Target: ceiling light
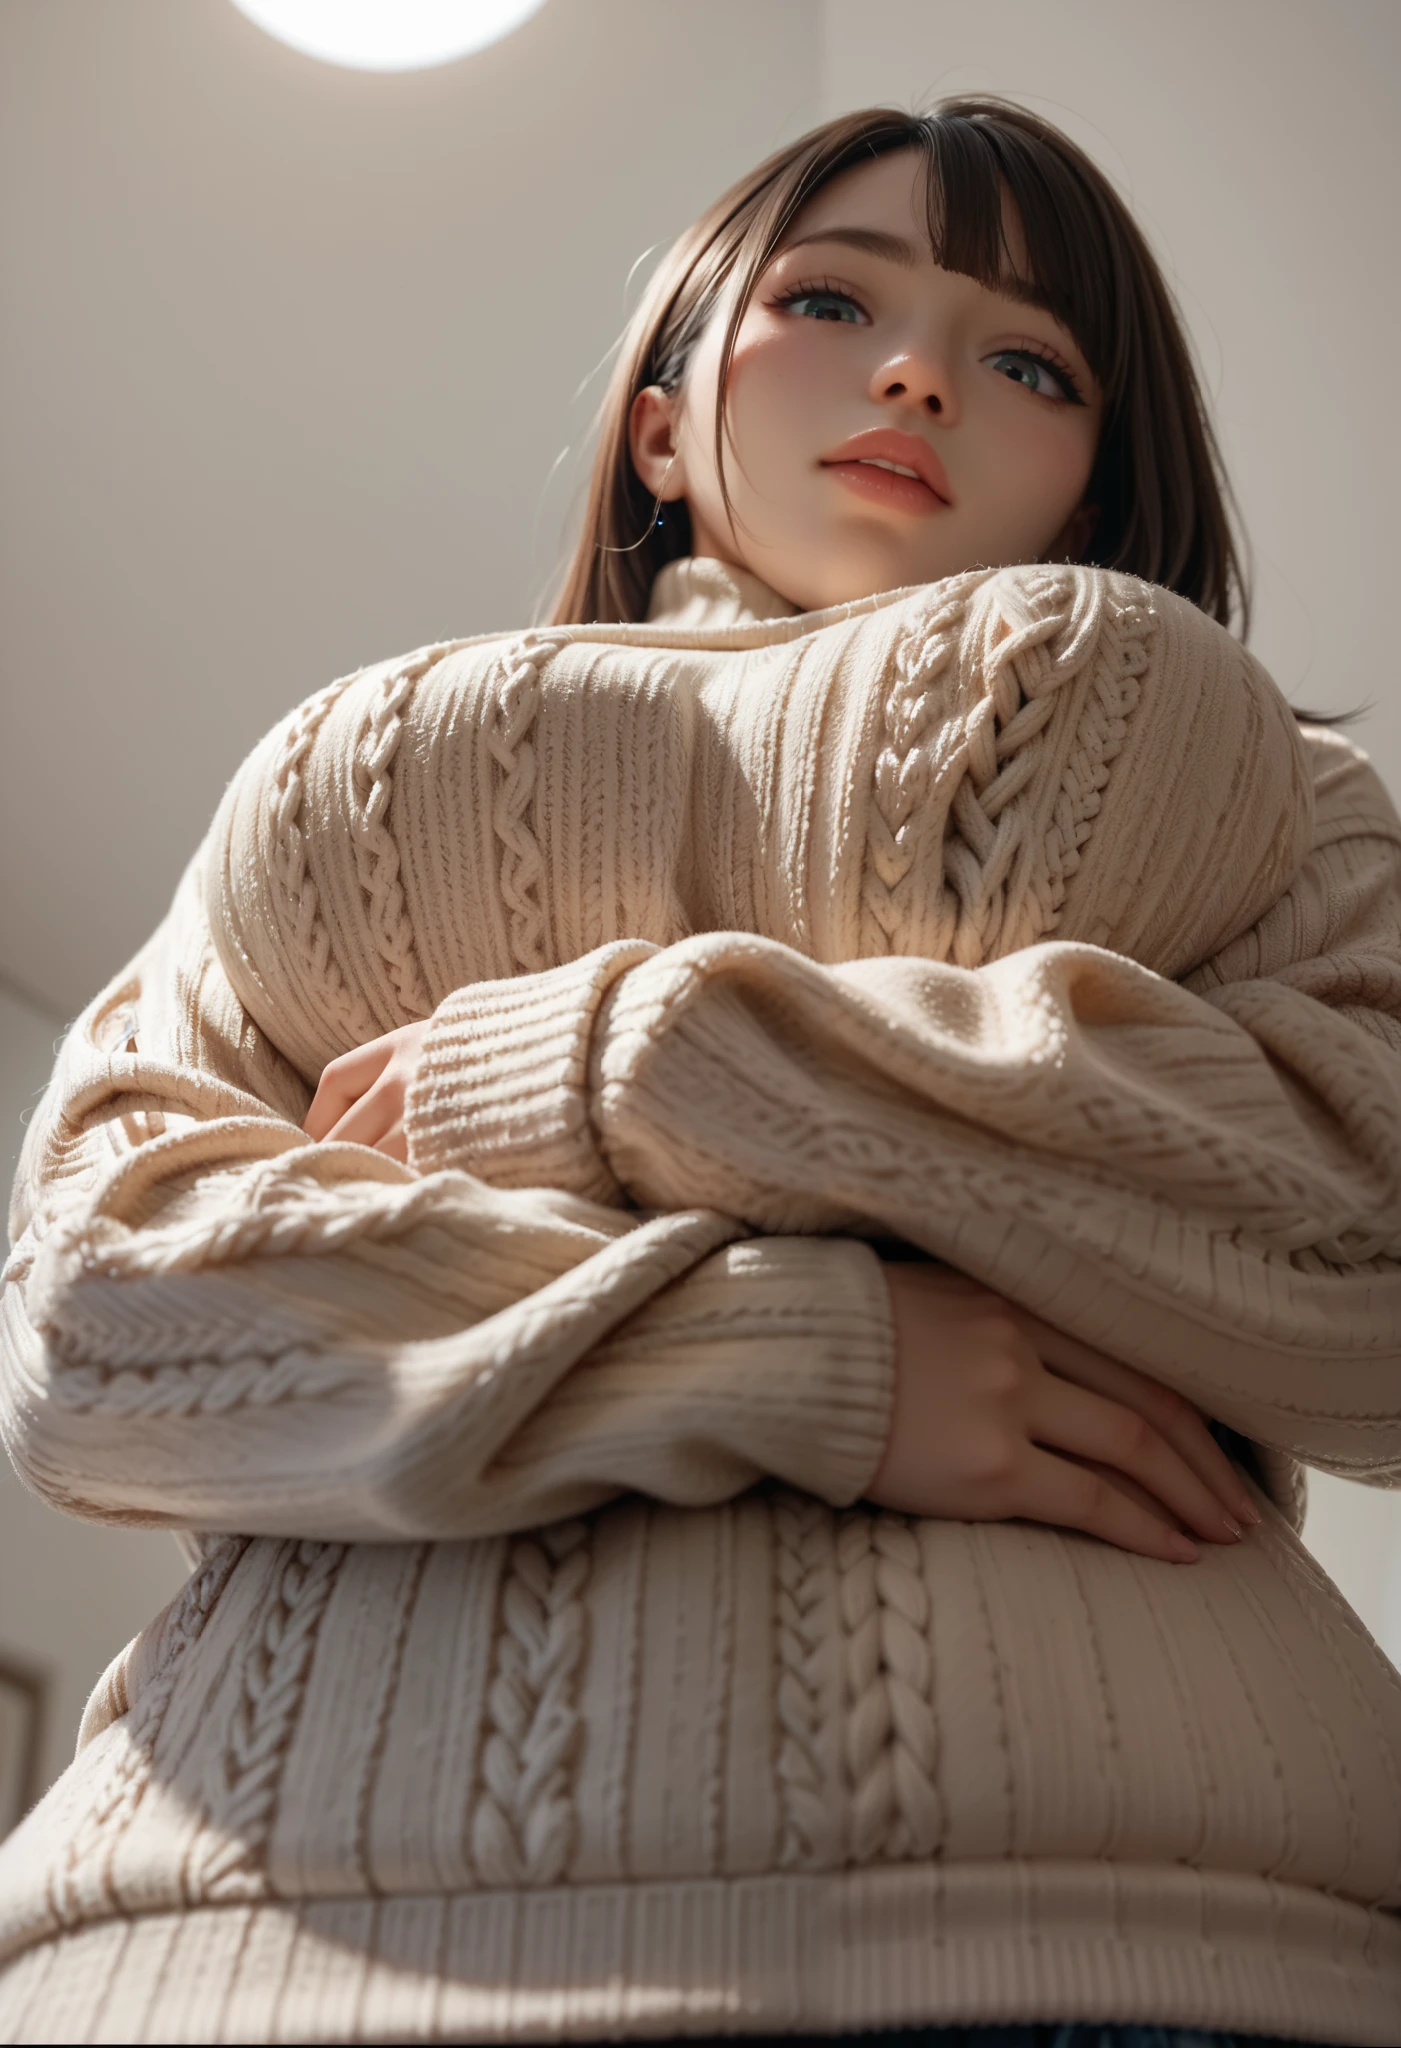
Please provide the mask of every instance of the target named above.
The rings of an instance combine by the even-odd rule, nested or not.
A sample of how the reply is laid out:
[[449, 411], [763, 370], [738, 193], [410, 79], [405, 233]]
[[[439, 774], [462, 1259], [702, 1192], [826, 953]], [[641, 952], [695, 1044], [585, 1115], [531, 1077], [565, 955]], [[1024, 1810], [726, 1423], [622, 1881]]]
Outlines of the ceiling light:
[[507, 35], [543, 4], [543, 0], [233, 0], [241, 12], [269, 34], [303, 53], [336, 64], [359, 69], [396, 71], [426, 68], [456, 60]]

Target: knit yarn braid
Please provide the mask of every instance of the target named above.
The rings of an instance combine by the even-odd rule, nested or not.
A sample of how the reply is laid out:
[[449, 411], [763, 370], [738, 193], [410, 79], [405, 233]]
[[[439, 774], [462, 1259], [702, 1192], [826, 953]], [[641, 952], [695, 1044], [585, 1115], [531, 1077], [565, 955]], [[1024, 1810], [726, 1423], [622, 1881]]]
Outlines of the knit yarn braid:
[[562, 638], [531, 634], [508, 646], [500, 658], [497, 715], [490, 736], [490, 748], [501, 775], [492, 809], [492, 824], [502, 847], [499, 880], [501, 896], [508, 908], [511, 943], [516, 966], [529, 973], [545, 965], [543, 914], [540, 894], [544, 865], [530, 815], [536, 791], [536, 763], [530, 734], [539, 709], [541, 669], [562, 643]]
[[[920, 953], [974, 968], [1054, 931], [1099, 807], [1099, 800], [1138, 699], [1137, 679], [1147, 667], [1152, 605], [1064, 568], [954, 578], [896, 651], [874, 767], [863, 894], [863, 952]], [[1042, 739], [1061, 697], [1088, 666], [1091, 673], [1074, 706], [1075, 743], [1065, 758], [1049, 817], [1041, 782]], [[942, 842], [941, 887], [929, 896], [929, 845]]]
[[356, 803], [353, 825], [357, 873], [365, 896], [369, 926], [393, 983], [400, 1013], [411, 1020], [426, 1016], [432, 1008], [415, 952], [400, 879], [400, 855], [386, 819], [392, 793], [392, 765], [403, 731], [402, 712], [417, 682], [432, 662], [427, 658], [383, 679], [369, 710], [354, 759], [353, 784]]
[[569, 1779], [578, 1739], [577, 1681], [584, 1647], [582, 1592], [589, 1573], [589, 1525], [576, 1519], [512, 1544], [503, 1583], [496, 1669], [488, 1691], [489, 1729], [482, 1760], [483, 1789], [472, 1816], [472, 1852], [483, 1882], [490, 1885], [552, 1884], [564, 1876], [573, 1842], [573, 1806]]
[[342, 695], [358, 679], [359, 671], [337, 680], [301, 707], [288, 724], [283, 750], [268, 789], [274, 872], [283, 898], [291, 936], [305, 974], [307, 992], [323, 1006], [351, 1044], [362, 1043], [375, 1035], [375, 1021], [361, 994], [347, 983], [334, 954], [322, 912], [320, 893], [309, 869], [303, 817], [305, 760], [323, 724]]
[[836, 1536], [840, 1610], [845, 1630], [846, 1719], [845, 1732], [850, 1805], [848, 1857], [853, 1862], [918, 1859], [933, 1854], [942, 1832], [941, 1804], [935, 1778], [937, 1731], [931, 1707], [931, 1672], [927, 1638], [928, 1602], [916, 1539], [904, 1518], [862, 1510], [841, 1518]]
[[287, 1751], [294, 1731], [318, 1630], [346, 1551], [343, 1545], [304, 1542], [290, 1545], [259, 1622], [251, 1653], [242, 1660], [240, 1694], [228, 1731], [226, 1746], [212, 1761], [210, 1799], [212, 1823], [191, 1854], [191, 1884], [199, 1895], [218, 1902], [250, 1899], [266, 1895], [266, 1846]]
[[831, 1776], [823, 1751], [826, 1732], [841, 1722], [842, 1705], [832, 1698], [829, 1620], [837, 1581], [835, 1519], [822, 1502], [784, 1490], [775, 1495], [773, 1511], [777, 1585], [776, 1641], [779, 1657], [775, 1706], [782, 1731], [776, 1769], [784, 1803], [777, 1855], [783, 1868], [832, 1868], [842, 1860], [842, 1806], [832, 1797]]

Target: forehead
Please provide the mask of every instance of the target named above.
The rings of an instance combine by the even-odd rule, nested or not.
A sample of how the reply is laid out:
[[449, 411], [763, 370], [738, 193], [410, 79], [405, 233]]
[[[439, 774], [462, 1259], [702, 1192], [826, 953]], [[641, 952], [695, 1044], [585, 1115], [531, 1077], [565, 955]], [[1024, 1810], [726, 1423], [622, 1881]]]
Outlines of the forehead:
[[804, 234], [828, 225], [874, 225], [905, 233], [913, 227], [925, 233], [927, 174], [924, 158], [915, 150], [899, 150], [840, 172], [801, 208], [793, 224], [793, 234]]
[[[834, 227], [874, 228], [910, 242], [920, 263], [933, 265], [930, 219], [930, 166], [919, 149], [897, 149], [839, 173], [799, 210], [781, 246]], [[1026, 241], [1017, 209], [1005, 189], [1002, 194], [1001, 219], [1008, 282], [1028, 276]]]

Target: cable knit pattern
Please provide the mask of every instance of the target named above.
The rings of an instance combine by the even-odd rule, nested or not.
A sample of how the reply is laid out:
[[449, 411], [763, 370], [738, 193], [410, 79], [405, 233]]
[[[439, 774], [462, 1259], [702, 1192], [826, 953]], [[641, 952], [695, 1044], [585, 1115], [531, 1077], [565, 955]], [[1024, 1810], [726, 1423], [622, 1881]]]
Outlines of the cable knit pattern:
[[488, 1692], [489, 1732], [483, 1756], [483, 1793], [473, 1815], [472, 1849], [483, 1882], [505, 1886], [554, 1884], [564, 1875], [574, 1838], [571, 1778], [579, 1729], [575, 1694], [584, 1645], [585, 1619], [581, 1596], [589, 1572], [588, 1525], [576, 1519], [512, 1544], [503, 1588], [496, 1672]]
[[511, 944], [516, 966], [529, 972], [545, 965], [543, 922], [540, 888], [544, 865], [530, 815], [536, 792], [535, 754], [530, 736], [540, 703], [540, 668], [557, 649], [560, 642], [532, 634], [502, 653], [497, 715], [490, 736], [491, 751], [501, 776], [492, 809], [493, 826], [502, 846], [499, 889], [509, 912]]
[[197, 1895], [220, 1901], [242, 1900], [266, 1895], [265, 1852], [281, 1773], [301, 1702], [317, 1631], [345, 1551], [344, 1546], [302, 1542], [290, 1548], [241, 1669], [241, 1687], [222, 1753], [216, 1761], [208, 1835], [193, 1859], [192, 1884]]
[[[911, 952], [918, 838], [948, 813], [943, 845], [944, 892], [922, 951], [972, 967], [1048, 935], [1059, 921], [1068, 876], [1075, 872], [1138, 695], [1137, 678], [1147, 666], [1152, 616], [1146, 597], [1112, 595], [1104, 584], [1064, 571], [956, 579], [922, 638], [909, 640], [896, 657], [874, 774], [866, 876], [867, 952]], [[1068, 685], [1092, 656], [1094, 671], [1043, 830], [1034, 829], [1038, 742], [1055, 709], [1054, 692]]]
[[420, 677], [433, 664], [431, 657], [384, 679], [367, 719], [354, 763], [354, 783], [358, 812], [355, 822], [357, 872], [365, 894], [371, 930], [392, 978], [400, 1008], [411, 1018], [423, 1017], [431, 1010], [413, 945], [411, 928], [405, 914], [398, 850], [386, 818], [392, 792], [392, 764], [403, 730], [402, 710]]
[[[1046, 871], [1044, 885], [1038, 873], [1034, 886], [1040, 914], [1026, 941], [1030, 943], [1051, 930], [1063, 904], [1067, 878], [1075, 874], [1113, 764], [1124, 744], [1127, 722], [1139, 702], [1139, 680], [1149, 664], [1148, 630], [1151, 614], [1145, 602], [1131, 600], [1119, 610], [1120, 629], [1112, 658], [1097, 674], [1077, 738], [1077, 746], [1066, 766], [1053, 814], [1053, 829], [1045, 841]], [[1075, 639], [1060, 658], [1074, 657]], [[1031, 702], [1047, 703], [1045, 695], [1036, 695]]]
[[851, 1800], [849, 1861], [925, 1858], [936, 1851], [940, 1833], [940, 1802], [934, 1778], [937, 1742], [931, 1695], [931, 1671], [927, 1635], [929, 1604], [914, 1536], [900, 1518], [866, 1512], [844, 1517], [837, 1532], [840, 1609], [845, 1630], [846, 1748]]
[[[934, 690], [955, 653], [965, 608], [963, 594], [956, 589], [936, 610], [923, 635], [905, 642], [895, 657], [891, 688], [882, 707], [882, 738], [875, 764], [869, 825], [864, 899], [870, 920], [863, 934], [872, 948], [899, 952], [909, 925], [910, 878], [915, 867], [915, 834], [925, 821], [931, 783], [937, 775], [956, 774], [963, 765], [956, 736], [946, 734], [934, 704]], [[935, 761], [930, 735], [942, 742], [940, 760]]]
[[[950, 955], [969, 967], [1049, 935], [1059, 921], [1068, 876], [1075, 874], [1138, 697], [1137, 678], [1147, 668], [1151, 610], [1144, 593], [1116, 599], [1105, 584], [1061, 571], [1030, 582], [1004, 576], [983, 601], [983, 666], [989, 679], [969, 721], [969, 769], [953, 803], [958, 832], [946, 845], [945, 873], [961, 898], [966, 921]], [[1073, 679], [1103, 640], [1045, 834], [1030, 833], [1022, 793], [1036, 766], [1033, 744], [1049, 722], [1054, 706], [1053, 692]], [[1001, 929], [1009, 902], [1021, 917], [1012, 933]], [[1012, 871], [1019, 851], [1023, 874]]]
[[[564, 2040], [1081, 2018], [1390, 2045], [1401, 2000], [1401, 1680], [1299, 1544], [1304, 1466], [1401, 1483], [1401, 819], [1348, 739], [1297, 725], [1254, 658], [1189, 605], [1132, 577], [1053, 564], [980, 572], [807, 615], [718, 563], [672, 564], [646, 621], [444, 642], [341, 678], [280, 724], [239, 769], [159, 931], [73, 1026], [25, 1141], [0, 1304], [0, 1427], [28, 1483], [81, 1515], [198, 1531], [202, 1570], [98, 1683], [73, 1767], [0, 1851], [0, 2038], [160, 2041], [206, 2025], [238, 2040]], [[891, 1428], [893, 1319], [877, 1244], [896, 1237], [1187, 1394], [1212, 1419], [1263, 1512], [1261, 1527], [1183, 1570], [1039, 1524], [916, 1521], [864, 1501]], [[417, 1017], [428, 1025], [406, 1112], [409, 1164], [301, 1130], [318, 1074], [339, 1052]]]
[[283, 899], [291, 937], [308, 992], [324, 1004], [351, 1044], [361, 1043], [376, 1034], [373, 1016], [361, 993], [347, 984], [335, 957], [321, 909], [320, 894], [308, 866], [306, 836], [302, 821], [305, 790], [303, 768], [308, 753], [329, 714], [360, 672], [335, 681], [302, 707], [288, 723], [283, 749], [268, 790], [274, 873]]
[[775, 1633], [779, 1658], [775, 1706], [781, 1733], [777, 1769], [784, 1817], [777, 1846], [780, 1868], [831, 1867], [844, 1859], [840, 1837], [841, 1806], [835, 1798], [822, 1755], [824, 1726], [832, 1717], [832, 1704], [824, 1695], [824, 1668], [830, 1661], [829, 1621], [836, 1576], [833, 1517], [818, 1501], [784, 1491], [773, 1503], [777, 1580]]

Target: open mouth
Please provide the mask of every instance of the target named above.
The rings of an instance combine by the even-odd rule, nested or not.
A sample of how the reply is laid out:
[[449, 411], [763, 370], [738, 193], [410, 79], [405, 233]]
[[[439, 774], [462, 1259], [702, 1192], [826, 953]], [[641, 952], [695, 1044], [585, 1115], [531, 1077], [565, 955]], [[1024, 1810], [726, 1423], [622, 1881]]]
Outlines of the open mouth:
[[910, 467], [882, 457], [863, 456], [853, 459], [826, 462], [822, 466], [849, 488], [869, 501], [916, 514], [928, 514], [947, 508], [947, 502]]
[[926, 515], [951, 506], [954, 500], [940, 456], [924, 438], [884, 426], [855, 434], [822, 460], [822, 466], [869, 502], [916, 515]]

